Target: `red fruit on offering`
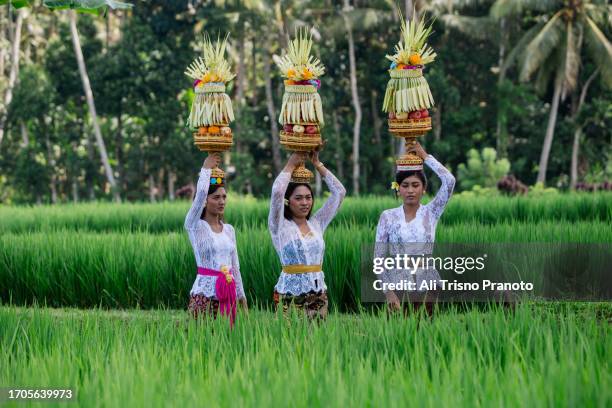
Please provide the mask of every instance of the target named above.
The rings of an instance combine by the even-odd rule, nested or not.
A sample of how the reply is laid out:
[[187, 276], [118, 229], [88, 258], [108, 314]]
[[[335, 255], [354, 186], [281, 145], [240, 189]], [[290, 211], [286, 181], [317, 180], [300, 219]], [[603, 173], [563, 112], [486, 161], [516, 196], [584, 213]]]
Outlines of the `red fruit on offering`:
[[420, 119], [422, 116], [420, 111], [417, 111], [413, 112], [413, 119]]
[[429, 114], [427, 109], [425, 109], [421, 111], [421, 118], [425, 118], [429, 117]]
[[413, 111], [414, 112], [409, 112], [408, 117], [410, 119], [414, 119], [414, 116], [415, 112]]
[[317, 133], [317, 128], [318, 127], [310, 125], [312, 126], [307, 126], [305, 130], [305, 133], [309, 134], [313, 134]]
[[288, 133], [292, 132], [293, 128], [293, 125], [289, 124], [285, 124], [283, 127], [283, 130], [286, 132], [290, 132]]
[[389, 112], [388, 117], [388, 119], [395, 119], [395, 117], [396, 117], [394, 112]]

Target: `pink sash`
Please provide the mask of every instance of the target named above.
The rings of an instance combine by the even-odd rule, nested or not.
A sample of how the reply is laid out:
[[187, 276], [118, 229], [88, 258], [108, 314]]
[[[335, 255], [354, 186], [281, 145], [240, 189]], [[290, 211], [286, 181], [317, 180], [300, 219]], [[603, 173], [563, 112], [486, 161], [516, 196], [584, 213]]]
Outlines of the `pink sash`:
[[213, 276], [217, 277], [215, 287], [215, 292], [217, 299], [219, 302], [219, 307], [221, 314], [229, 315], [230, 319], [230, 324], [233, 328], [236, 314], [236, 286], [235, 279], [232, 272], [231, 276], [232, 278], [230, 283], [227, 282], [226, 276], [223, 272], [206, 268], [198, 267], [198, 274], [205, 276]]

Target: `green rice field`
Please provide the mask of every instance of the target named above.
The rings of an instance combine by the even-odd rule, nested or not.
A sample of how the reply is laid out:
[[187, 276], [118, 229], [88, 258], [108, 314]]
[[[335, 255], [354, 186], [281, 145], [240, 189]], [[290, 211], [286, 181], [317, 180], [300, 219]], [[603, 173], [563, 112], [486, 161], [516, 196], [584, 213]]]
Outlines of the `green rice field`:
[[[272, 290], [281, 269], [266, 229], [268, 201], [230, 196], [226, 219], [236, 227], [242, 275], [250, 307], [248, 315], [240, 311], [236, 326], [231, 330], [225, 320], [195, 322], [185, 311], [196, 268], [194, 256], [182, 223], [189, 203], [133, 204], [89, 204], [31, 207], [0, 207], [0, 387], [73, 388], [79, 406], [269, 406], [478, 406], [543, 407], [560, 406], [607, 407], [612, 405], [612, 368], [611, 303], [523, 302], [512, 312], [494, 304], [444, 305], [430, 318], [421, 313], [389, 316], [384, 307], [362, 307], [360, 299], [360, 259], [362, 249], [374, 243], [375, 229], [380, 211], [400, 205], [392, 198], [348, 198], [326, 233], [326, 255], [323, 266], [329, 291], [331, 314], [325, 323], [313, 324], [294, 317], [285, 320], [271, 311]], [[612, 193], [513, 198], [456, 197], [451, 200], [436, 230], [437, 243], [612, 243]], [[12, 401], [5, 406], [30, 406], [38, 403]]]
[[[190, 322], [181, 311], [119, 311], [0, 308], [0, 383], [34, 387], [52, 384], [73, 389], [80, 406], [272, 406], [471, 406], [547, 407], [555, 406], [606, 407], [612, 405], [612, 372], [609, 358], [612, 347], [609, 322], [602, 321], [593, 307], [584, 310], [561, 306], [555, 310], [523, 304], [512, 314], [497, 308], [459, 312], [450, 309], [430, 319], [417, 315], [387, 317], [383, 314], [332, 314], [324, 324], [317, 325], [295, 319], [285, 320], [265, 311], [251, 311], [248, 316], [240, 315], [234, 330], [229, 330], [225, 321]], [[7, 406], [24, 406], [20, 402]]]

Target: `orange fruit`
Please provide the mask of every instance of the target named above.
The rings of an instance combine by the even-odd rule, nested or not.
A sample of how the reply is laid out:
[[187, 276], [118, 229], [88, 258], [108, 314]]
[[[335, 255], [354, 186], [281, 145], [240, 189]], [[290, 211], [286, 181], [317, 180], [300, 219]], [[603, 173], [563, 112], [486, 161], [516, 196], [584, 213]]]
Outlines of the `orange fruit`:
[[413, 65], [419, 65], [421, 62], [421, 58], [419, 54], [412, 54], [409, 59], [410, 64]]

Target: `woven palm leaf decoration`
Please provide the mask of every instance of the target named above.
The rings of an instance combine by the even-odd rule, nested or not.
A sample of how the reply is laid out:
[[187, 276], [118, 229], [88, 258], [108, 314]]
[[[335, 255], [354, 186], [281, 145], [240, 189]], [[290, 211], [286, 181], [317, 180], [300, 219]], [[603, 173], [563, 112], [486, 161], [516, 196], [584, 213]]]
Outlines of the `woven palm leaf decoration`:
[[383, 112], [399, 113], [417, 111], [432, 108], [434, 101], [429, 86], [423, 74], [423, 69], [425, 65], [434, 61], [436, 54], [426, 42], [432, 30], [432, 24], [426, 25], [424, 16], [418, 21], [415, 12], [412, 21], [404, 21], [400, 10], [401, 28], [401, 39], [395, 47], [395, 54], [386, 56], [391, 62], [389, 73], [391, 78], [387, 85], [383, 105]]
[[228, 36], [223, 41], [219, 38], [213, 42], [208, 35], [205, 35], [202, 42], [202, 55], [194, 60], [185, 71], [186, 75], [194, 80], [194, 85], [195, 96], [187, 124], [192, 130], [204, 126], [226, 124], [234, 120], [231, 98], [225, 92], [225, 85], [235, 77], [228, 62], [225, 58], [225, 54]]
[[273, 58], [285, 79], [285, 88], [279, 120], [281, 124], [317, 123], [322, 127], [324, 123], [321, 99], [317, 91], [320, 86], [319, 78], [325, 73], [325, 69], [320, 60], [310, 55], [313, 43], [312, 37], [305, 28], [296, 31], [295, 38], [289, 42], [286, 54], [281, 57]]

